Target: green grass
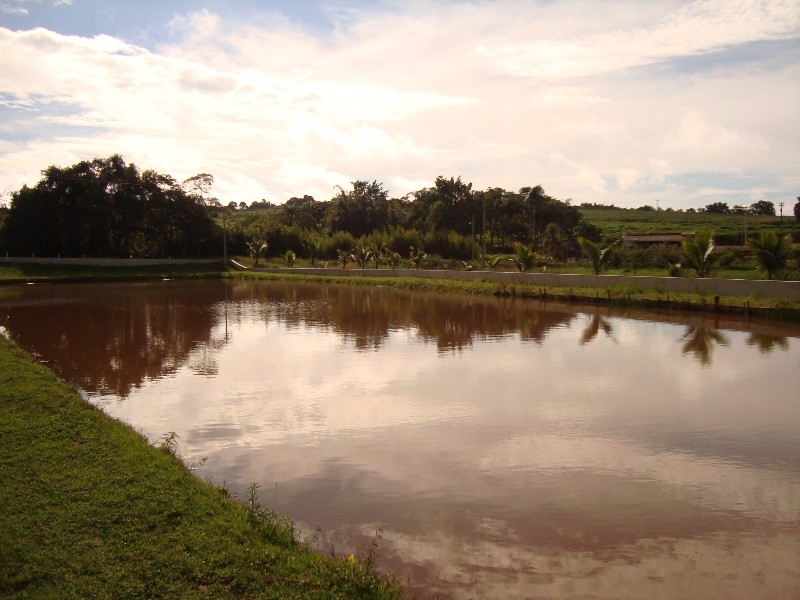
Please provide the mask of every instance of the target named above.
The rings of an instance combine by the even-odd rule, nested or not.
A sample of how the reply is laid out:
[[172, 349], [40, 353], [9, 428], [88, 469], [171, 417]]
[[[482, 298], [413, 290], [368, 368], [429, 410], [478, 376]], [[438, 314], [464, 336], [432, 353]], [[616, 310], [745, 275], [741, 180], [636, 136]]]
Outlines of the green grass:
[[222, 261], [218, 264], [188, 264], [118, 267], [77, 266], [46, 264], [0, 264], [0, 283], [101, 281], [126, 280], [147, 280], [167, 278], [198, 278], [220, 276]]
[[567, 288], [514, 283], [510, 284], [480, 281], [467, 282], [448, 279], [434, 279], [407, 277], [375, 277], [359, 275], [355, 268], [352, 276], [333, 276], [262, 272], [231, 272], [227, 275], [232, 278], [298, 281], [374, 286], [417, 291], [537, 299], [596, 304], [611, 304], [652, 308], [723, 312], [749, 315], [800, 322], [800, 302], [751, 296], [745, 297], [721, 296], [717, 305], [712, 295], [701, 293], [683, 293], [643, 290], [635, 286], [615, 285], [604, 288], [576, 287]]
[[[658, 211], [645, 211], [618, 209], [601, 210], [597, 209], [579, 209], [584, 219], [602, 229], [605, 239], [611, 240], [616, 239], [627, 233], [665, 233], [697, 231], [701, 229], [712, 229], [716, 236], [724, 236], [729, 239], [723, 240], [725, 244], [741, 243], [744, 230], [744, 215], [735, 215]], [[759, 216], [747, 215], [747, 231], [749, 236], [763, 230], [772, 230], [779, 234], [792, 233], [796, 239], [800, 238], [800, 226], [792, 216], [784, 216], [782, 222], [779, 216]]]
[[0, 598], [396, 598], [401, 595], [393, 581], [376, 577], [363, 561], [322, 557], [297, 541], [291, 522], [266, 511], [252, 510], [228, 497], [225, 492], [197, 478], [176, 458], [170, 443], [158, 449], [132, 430], [84, 402], [72, 389], [0, 336], [0, 573]]
[[[27, 282], [132, 281], [165, 278], [214, 278], [219, 277], [266, 278], [282, 277], [323, 282], [328, 281], [361, 285], [371, 285], [472, 294], [506, 295], [506, 291], [494, 284], [478, 282], [466, 283], [446, 279], [447, 270], [442, 270], [442, 280], [378, 277], [361, 277], [359, 268], [351, 263], [348, 268], [354, 274], [350, 277], [277, 275], [249, 272], [225, 271], [215, 265], [175, 265], [154, 267], [68, 267], [49, 265], [0, 265], [0, 285]], [[655, 293], [607, 295], [605, 289], [585, 288], [581, 289], [548, 288], [548, 297], [572, 301], [600, 302], [663, 306], [666, 297]], [[719, 306], [750, 312], [757, 312], [766, 317], [799, 320], [797, 303], [748, 297], [722, 297]], [[672, 307], [702, 310], [708, 309], [708, 298], [699, 294], [672, 294], [669, 298]], [[744, 279], [758, 279], [762, 275], [751, 266], [732, 267], [714, 271], [713, 277]], [[603, 274], [665, 276], [665, 269], [606, 269]], [[586, 264], [567, 264], [548, 266], [547, 272], [583, 274], [591, 273]], [[541, 288], [517, 285], [513, 293], [523, 297], [539, 297]], [[285, 268], [285, 262], [278, 257], [259, 261], [259, 267]], [[437, 265], [443, 269], [464, 269], [461, 261], [440, 261]], [[294, 267], [309, 267], [311, 262], [299, 258]], [[236, 257], [236, 261], [253, 266], [252, 258]], [[335, 262], [329, 261], [329, 268], [339, 267]], [[510, 270], [510, 264], [503, 263], [503, 270]], [[400, 268], [411, 268], [405, 260]], [[317, 261], [316, 267], [322, 267], [324, 261]], [[475, 264], [477, 271], [482, 268], [476, 260]], [[797, 267], [789, 274], [796, 277]]]

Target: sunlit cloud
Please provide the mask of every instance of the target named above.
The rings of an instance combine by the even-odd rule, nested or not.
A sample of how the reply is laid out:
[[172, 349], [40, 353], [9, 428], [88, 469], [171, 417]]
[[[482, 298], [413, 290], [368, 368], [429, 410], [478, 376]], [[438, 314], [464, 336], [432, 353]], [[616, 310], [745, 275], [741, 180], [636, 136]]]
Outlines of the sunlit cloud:
[[[16, 189], [23, 183], [33, 183], [44, 166], [119, 152], [129, 161], [183, 178], [205, 171], [216, 177], [215, 194], [225, 201], [284, 200], [296, 194], [330, 199], [334, 187], [356, 179], [383, 180], [396, 197], [431, 184], [437, 175], [461, 176], [479, 189], [495, 185], [510, 189], [539, 184], [558, 198], [636, 206], [661, 198], [662, 206], [703, 206], [712, 187], [733, 204], [755, 196], [792, 199], [800, 182], [800, 124], [790, 98], [800, 96], [800, 12], [796, 3], [775, 0], [703, 1], [648, 5], [588, 0], [584, 2], [412, 3], [380, 5], [369, 9], [327, 8], [334, 28], [324, 32], [269, 7], [247, 23], [198, 4], [197, 11], [172, 15], [159, 25], [166, 35], [146, 46], [108, 35], [76, 36], [42, 28], [21, 31], [0, 28], [0, 98], [7, 112], [0, 116], [0, 188]], [[701, 173], [718, 179], [718, 185], [696, 187], [685, 175]], [[2, 8], [25, 9], [26, 2], [4, 2]], [[753, 175], [760, 184], [743, 183], [742, 175]]]
[[[547, 36], [543, 40], [537, 36], [531, 41], [488, 40], [478, 47], [478, 52], [491, 58], [499, 68], [515, 76], [554, 79], [590, 76], [677, 58], [708, 53], [733, 45], [766, 39], [785, 39], [796, 37], [800, 28], [800, 12], [795, 4], [788, 2], [768, 2], [757, 0], [740, 0], [735, 2], [715, 0], [701, 0], [664, 15], [653, 24], [642, 24], [587, 35]], [[640, 7], [627, 6], [635, 15]]]

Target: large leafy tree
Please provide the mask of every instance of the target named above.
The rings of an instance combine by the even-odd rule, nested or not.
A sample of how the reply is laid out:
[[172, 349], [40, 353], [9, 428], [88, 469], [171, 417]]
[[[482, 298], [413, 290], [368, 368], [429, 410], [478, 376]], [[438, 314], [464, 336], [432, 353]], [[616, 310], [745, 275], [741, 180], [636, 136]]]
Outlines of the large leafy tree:
[[[560, 201], [547, 195], [541, 186], [536, 186], [532, 188], [522, 188], [519, 193], [524, 196], [524, 217], [530, 228], [530, 239], [537, 245], [541, 245], [543, 235], [548, 226], [555, 225], [563, 232], [572, 232], [581, 220], [581, 216], [579, 210], [568, 202]], [[548, 244], [553, 240], [547, 239]], [[549, 231], [554, 231], [552, 226]]]
[[[433, 186], [415, 192], [411, 217], [413, 226], [420, 230], [436, 231], [441, 230], [451, 230], [463, 235], [471, 234], [473, 224], [477, 223], [481, 216], [480, 204], [472, 194], [472, 184], [462, 181], [460, 177], [448, 179], [442, 176], [438, 176]], [[478, 225], [474, 227], [478, 231]]]
[[280, 216], [281, 222], [290, 227], [311, 230], [319, 232], [323, 223], [328, 203], [318, 202], [310, 195], [304, 195], [302, 198], [298, 197], [292, 197], [283, 204]]
[[199, 193], [186, 193], [171, 177], [151, 171], [140, 172], [134, 164], [126, 164], [121, 156], [114, 155], [108, 158], [83, 161], [69, 167], [51, 166], [44, 170], [42, 179], [33, 187], [25, 187], [14, 193], [0, 244], [0, 248], [17, 255], [62, 256], [101, 256], [117, 257], [194, 256], [214, 251], [217, 232]]
[[353, 181], [353, 190], [347, 191], [340, 189], [340, 193], [331, 200], [325, 215], [325, 224], [329, 232], [346, 231], [356, 237], [368, 234], [376, 230], [383, 230], [388, 226], [389, 206], [387, 192], [381, 182]]
[[710, 204], [705, 207], [705, 212], [713, 214], [730, 214], [730, 209], [727, 203], [723, 202], [716, 202]]
[[514, 240], [527, 240], [529, 236], [529, 227], [526, 225], [524, 195], [519, 193], [510, 191], [500, 188], [490, 188], [485, 191], [472, 192], [481, 208], [481, 223], [483, 206], [486, 206], [486, 222], [488, 242], [491, 246], [511, 247]]
[[765, 200], [761, 200], [750, 205], [750, 210], [751, 214], [757, 215], [770, 216], [775, 216], [776, 214], [775, 206], [772, 202]]

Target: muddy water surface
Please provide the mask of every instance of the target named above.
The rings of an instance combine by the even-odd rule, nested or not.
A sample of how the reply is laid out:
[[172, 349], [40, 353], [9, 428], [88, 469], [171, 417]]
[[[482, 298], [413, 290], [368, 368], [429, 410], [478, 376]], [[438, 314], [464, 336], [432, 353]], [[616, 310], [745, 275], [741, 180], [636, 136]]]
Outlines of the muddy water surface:
[[174, 430], [182, 456], [198, 464], [197, 474], [242, 495], [250, 483], [259, 483], [261, 504], [292, 516], [318, 547], [344, 553], [363, 551], [380, 529], [378, 568], [398, 572], [413, 588], [445, 598], [554, 598], [799, 597], [800, 593], [800, 333], [797, 327], [693, 315], [661, 314], [398, 292], [375, 288], [214, 281], [66, 286], [29, 286], [0, 289], [0, 324], [22, 345], [33, 350], [110, 414], [131, 423], [155, 441]]

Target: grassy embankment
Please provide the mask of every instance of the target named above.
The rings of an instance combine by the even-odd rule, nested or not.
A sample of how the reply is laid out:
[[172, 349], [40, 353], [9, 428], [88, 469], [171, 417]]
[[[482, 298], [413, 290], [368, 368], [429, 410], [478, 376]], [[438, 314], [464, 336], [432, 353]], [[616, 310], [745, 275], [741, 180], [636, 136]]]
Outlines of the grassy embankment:
[[0, 284], [39, 283], [94, 282], [121, 280], [156, 280], [166, 278], [194, 278], [219, 277], [222, 269], [222, 259], [218, 264], [159, 265], [149, 266], [113, 267], [56, 265], [50, 264], [0, 264]]
[[[659, 308], [729, 312], [800, 322], [800, 303], [786, 300], [762, 298], [755, 295], [746, 297], [721, 296], [717, 304], [711, 294], [646, 291], [633, 285], [613, 285], [602, 288], [575, 287], [571, 288], [545, 287], [534, 285], [489, 283], [480, 281], [464, 282], [446, 279], [446, 272], [441, 279], [419, 279], [411, 277], [366, 277], [359, 275], [359, 270], [351, 265], [353, 275], [347, 277], [227, 271], [213, 265], [203, 265], [144, 267], [70, 267], [50, 265], [0, 265], [0, 285], [30, 282], [41, 283], [157, 280], [161, 279], [230, 277], [297, 280], [330, 283], [383, 286], [411, 290], [556, 300], [596, 304], [610, 304]], [[260, 264], [279, 268], [281, 262], [269, 260]], [[252, 264], [252, 260], [238, 257], [241, 262]], [[307, 266], [305, 262], [298, 261], [298, 266]]]
[[[716, 243], [721, 252], [720, 263], [713, 273], [713, 277], [736, 279], [763, 279], [763, 272], [758, 270], [748, 248], [743, 245], [744, 215], [615, 209], [579, 209], [585, 221], [602, 228], [604, 244], [618, 240], [627, 233], [668, 233], [698, 231], [706, 229], [714, 232]], [[800, 279], [800, 224], [791, 216], [778, 217], [748, 215], [747, 220], [748, 239], [763, 231], [773, 231], [780, 235], [791, 234], [795, 241], [794, 256], [783, 276], [788, 279]], [[639, 264], [629, 258], [621, 260], [624, 264], [607, 266], [603, 273], [619, 275], [667, 276], [667, 269], [663, 259], [649, 266]], [[480, 260], [466, 261], [443, 259], [430, 255], [425, 262], [426, 268], [441, 269], [464, 269], [466, 263], [476, 270], [485, 268]], [[573, 260], [549, 261], [546, 270], [553, 273], [586, 274], [592, 271], [587, 263]], [[280, 267], [285, 264], [282, 256], [270, 256], [260, 261], [263, 266]], [[496, 270], [514, 270], [514, 265], [506, 258], [502, 258]], [[311, 266], [309, 261], [298, 255], [295, 267]], [[336, 266], [336, 260], [330, 259], [326, 261], [318, 259], [316, 265]], [[413, 268], [410, 262], [404, 258], [401, 264], [402, 268]], [[680, 252], [676, 248], [673, 262], [680, 261]], [[688, 270], [684, 270], [683, 276], [692, 276]], [[304, 253], [299, 249], [294, 249], [300, 256]], [[248, 259], [244, 259], [245, 264], [251, 264]]]
[[290, 522], [256, 506], [234, 502], [225, 492], [193, 476], [175, 454], [175, 448], [168, 437], [158, 449], [131, 429], [89, 405], [72, 389], [0, 336], [0, 581], [0, 598], [399, 598], [396, 583], [372, 575], [368, 564], [350, 557], [333, 559], [314, 552], [298, 541]]
[[800, 322], [800, 302], [751, 296], [747, 297], [719, 296], [715, 298], [712, 294], [648, 291], [632, 285], [614, 285], [603, 288], [576, 287], [568, 288], [523, 284], [510, 284], [479, 281], [466, 282], [448, 279], [426, 279], [410, 277], [379, 277], [361, 276], [355, 268], [352, 276], [329, 276], [289, 274], [245, 271], [231, 272], [227, 275], [235, 278], [318, 282], [376, 286], [408, 290], [520, 298], [593, 304], [611, 304], [625, 306], [677, 310], [708, 311], [739, 314]]

